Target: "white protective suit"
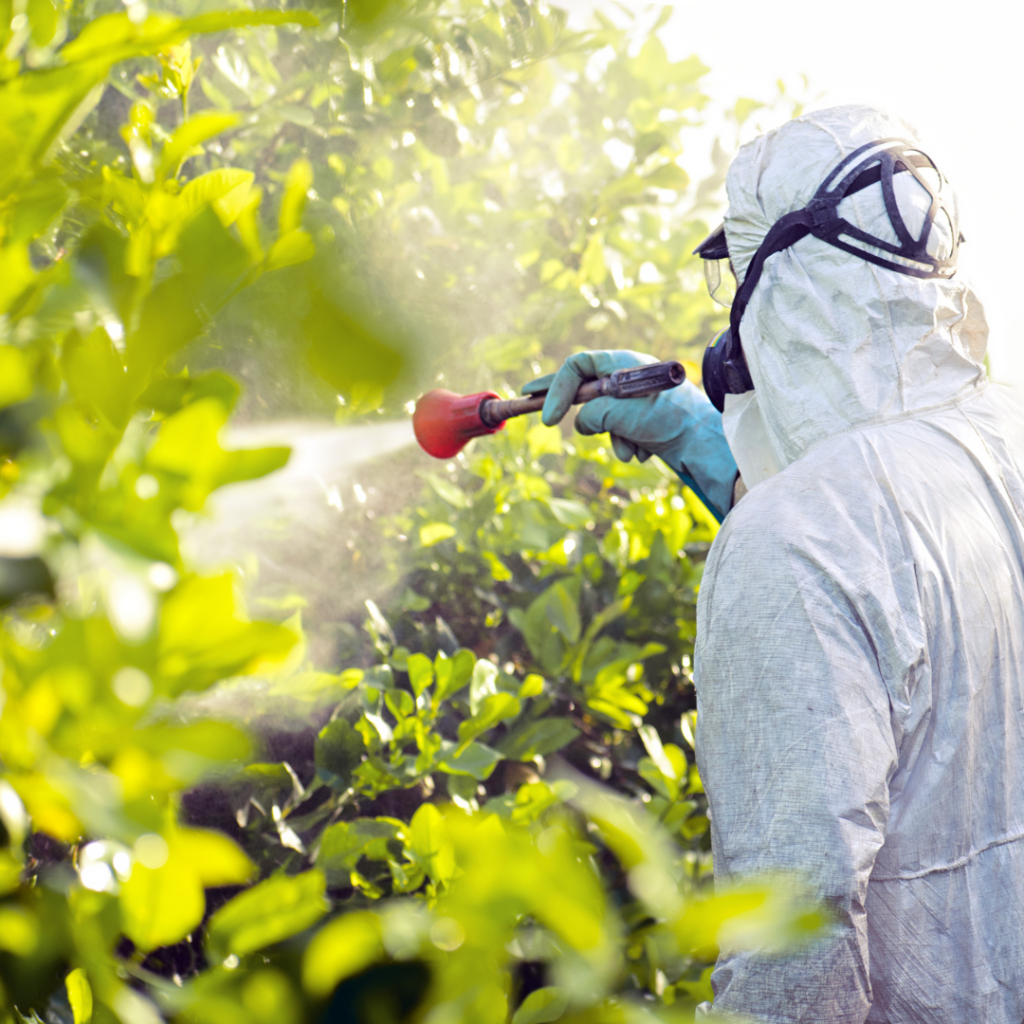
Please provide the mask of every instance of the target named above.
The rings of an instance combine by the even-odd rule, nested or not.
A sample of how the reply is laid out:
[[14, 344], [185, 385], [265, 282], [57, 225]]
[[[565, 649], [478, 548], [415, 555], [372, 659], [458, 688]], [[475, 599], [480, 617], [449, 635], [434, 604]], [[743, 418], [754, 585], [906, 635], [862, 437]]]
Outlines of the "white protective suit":
[[[833, 934], [807, 950], [783, 956], [723, 953], [712, 978], [716, 999], [697, 1013], [705, 1019], [861, 1024], [1021, 1024], [1024, 1014], [1024, 411], [1011, 390], [988, 382], [982, 362], [987, 333], [982, 307], [963, 278], [923, 280], [880, 268], [810, 236], [769, 258], [741, 323], [741, 338], [755, 388], [753, 397], [729, 401], [725, 424], [740, 465], [757, 461], [755, 485], [728, 516], [710, 552], [699, 597], [697, 647], [698, 763], [709, 797], [716, 880], [793, 870], [807, 875], [838, 915]], [[893, 136], [914, 140], [913, 129], [870, 108], [846, 106], [808, 114], [742, 148], [729, 173], [726, 236], [739, 280], [768, 230], [782, 215], [805, 205], [832, 168], [859, 145]], [[842, 202], [841, 214], [877, 236], [895, 239], [876, 184]]]

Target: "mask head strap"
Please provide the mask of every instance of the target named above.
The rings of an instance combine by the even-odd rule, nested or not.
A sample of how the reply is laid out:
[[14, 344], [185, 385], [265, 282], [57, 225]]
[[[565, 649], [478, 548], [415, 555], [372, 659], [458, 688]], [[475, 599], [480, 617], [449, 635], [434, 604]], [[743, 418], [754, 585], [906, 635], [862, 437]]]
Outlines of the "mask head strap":
[[[867, 143], [848, 155], [825, 179], [808, 205], [781, 217], [769, 230], [750, 263], [730, 310], [730, 328], [715, 339], [705, 356], [705, 365], [716, 364], [714, 403], [721, 411], [726, 393], [744, 393], [754, 387], [743, 353], [739, 331], [741, 320], [768, 258], [810, 234], [833, 246], [881, 267], [918, 278], [948, 278], [955, 274], [959, 245], [964, 239], [956, 230], [941, 198], [942, 177], [932, 160], [908, 141], [894, 138]], [[899, 243], [893, 243], [863, 231], [838, 214], [838, 207], [844, 199], [874, 184], [881, 183], [885, 209]], [[899, 206], [893, 181], [895, 174], [909, 172], [932, 199], [917, 236], [909, 230]], [[694, 252], [706, 258], [721, 258], [726, 254], [724, 231], [717, 229]], [[940, 215], [948, 228], [949, 252], [946, 256], [929, 253], [933, 230]], [[933, 171], [939, 186], [927, 180], [920, 169]]]

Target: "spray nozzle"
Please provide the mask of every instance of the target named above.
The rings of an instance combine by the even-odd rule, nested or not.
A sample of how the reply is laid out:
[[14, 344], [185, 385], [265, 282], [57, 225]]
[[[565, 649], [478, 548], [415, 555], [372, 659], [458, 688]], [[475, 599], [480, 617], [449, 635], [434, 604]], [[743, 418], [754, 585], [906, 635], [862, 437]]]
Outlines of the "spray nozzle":
[[[497, 432], [509, 418], [538, 411], [543, 407], [546, 391], [521, 398], [503, 400], [492, 391], [463, 396], [444, 390], [434, 390], [423, 395], [418, 401], [412, 418], [416, 439], [425, 452], [437, 458], [445, 459], [455, 456], [471, 438]], [[583, 383], [575, 395], [574, 404], [581, 404], [599, 397], [626, 398], [642, 397], [679, 386], [685, 379], [685, 370], [680, 362], [671, 361], [644, 365], [616, 371], [610, 376]]]

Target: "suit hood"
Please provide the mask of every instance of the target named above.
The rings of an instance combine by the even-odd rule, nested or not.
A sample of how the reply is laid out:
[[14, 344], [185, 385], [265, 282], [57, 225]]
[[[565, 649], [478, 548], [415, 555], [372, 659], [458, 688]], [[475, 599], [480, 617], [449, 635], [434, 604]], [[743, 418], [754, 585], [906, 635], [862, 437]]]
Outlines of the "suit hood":
[[[810, 235], [768, 258], [740, 324], [743, 348], [755, 387], [753, 397], [726, 405], [726, 430], [740, 411], [750, 420], [752, 402], [779, 467], [784, 467], [821, 442], [850, 429], [908, 416], [964, 397], [985, 384], [984, 356], [988, 330], [981, 304], [960, 272], [948, 279], [919, 279], [872, 264]], [[726, 239], [737, 276], [740, 281], [767, 232], [780, 217], [806, 205], [833, 168], [859, 146], [882, 139], [901, 138], [919, 145], [916, 132], [908, 124], [870, 107], [844, 106], [808, 113], [742, 147], [727, 176], [729, 207], [725, 220]], [[852, 223], [879, 238], [897, 240], [884, 206], [881, 184], [874, 184], [843, 200], [839, 212]], [[921, 224], [930, 198], [908, 173], [897, 176], [899, 205], [910, 228]], [[947, 182], [942, 190], [957, 231], [955, 199]]]

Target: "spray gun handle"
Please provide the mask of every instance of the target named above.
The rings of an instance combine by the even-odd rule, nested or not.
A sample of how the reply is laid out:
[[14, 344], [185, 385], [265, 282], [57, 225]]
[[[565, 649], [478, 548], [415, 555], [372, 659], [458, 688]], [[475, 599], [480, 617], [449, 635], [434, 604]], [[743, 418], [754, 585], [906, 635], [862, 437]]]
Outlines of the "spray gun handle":
[[[683, 383], [686, 376], [684, 367], [678, 361], [667, 361], [618, 370], [606, 377], [583, 383], [578, 390], [572, 404], [581, 404], [599, 397], [628, 398], [643, 397], [676, 387]], [[547, 391], [527, 397], [507, 400], [496, 399], [485, 399], [479, 406], [479, 418], [488, 428], [497, 429], [506, 419], [538, 411], [543, 407]]]

